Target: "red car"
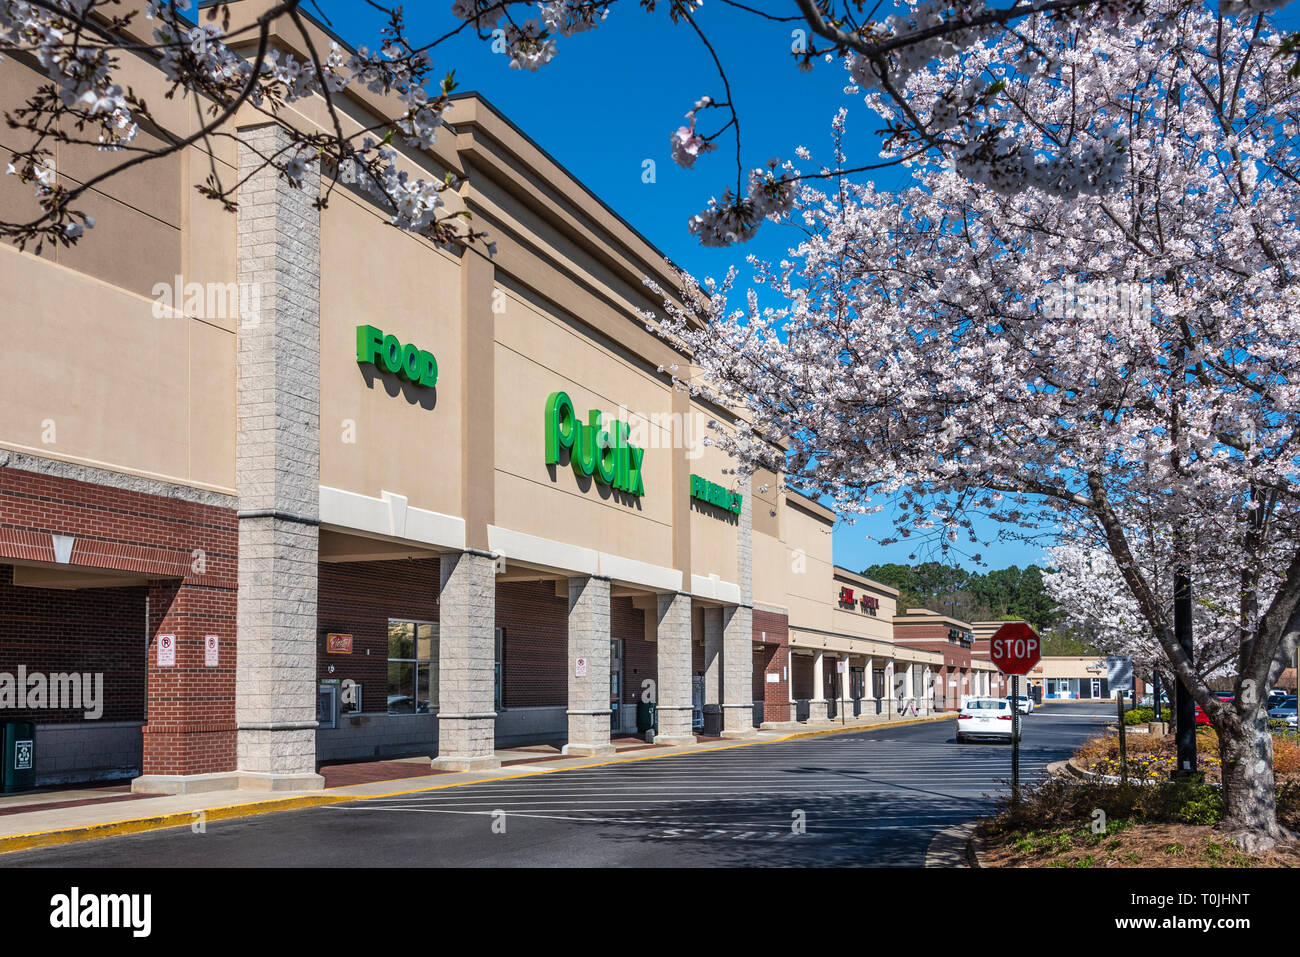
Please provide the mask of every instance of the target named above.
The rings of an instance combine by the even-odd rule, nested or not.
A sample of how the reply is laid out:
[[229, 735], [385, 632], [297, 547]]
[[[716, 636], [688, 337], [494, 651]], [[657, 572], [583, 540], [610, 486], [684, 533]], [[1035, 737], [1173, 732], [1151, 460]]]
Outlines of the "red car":
[[[1199, 726], [1205, 726], [1212, 727], [1212, 723], [1199, 704], [1195, 705], [1195, 724]], [[1235, 700], [1235, 696], [1233, 692], [1229, 691], [1218, 691], [1213, 694], [1225, 703], [1230, 703]]]

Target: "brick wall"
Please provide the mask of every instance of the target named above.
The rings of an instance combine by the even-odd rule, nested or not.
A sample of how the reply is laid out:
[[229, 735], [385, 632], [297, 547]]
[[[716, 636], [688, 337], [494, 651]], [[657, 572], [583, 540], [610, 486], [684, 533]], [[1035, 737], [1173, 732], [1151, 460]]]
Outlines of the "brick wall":
[[[145, 685], [145, 587], [103, 588], [68, 591], [13, 586], [13, 566], [0, 565], [0, 672], [16, 676], [20, 665], [30, 673], [103, 673], [101, 721], [144, 720]], [[30, 720], [44, 724], [85, 721], [82, 710], [24, 709], [5, 708], [0, 714], [2, 720]]]
[[[437, 558], [380, 562], [334, 563], [320, 565], [318, 629], [319, 635], [318, 670], [320, 677], [349, 678], [363, 684], [363, 711], [384, 713], [387, 709], [387, 630], [389, 618], [438, 622], [439, 567]], [[500, 583], [496, 591], [496, 624], [503, 629], [503, 707], [565, 707], [568, 693], [567, 599], [557, 596], [553, 581]], [[645, 641], [643, 613], [632, 607], [631, 598], [611, 599], [611, 635], [624, 641], [625, 703], [636, 704], [642, 678], [655, 676], [655, 644]], [[354, 635], [352, 655], [326, 654], [325, 635], [331, 631]], [[331, 663], [336, 667], [332, 676], [326, 670]]]
[[[788, 670], [788, 616], [756, 609], [752, 612], [754, 640], [764, 642], [764, 648], [755, 655], [754, 695], [756, 700], [764, 701], [764, 721], [785, 721], [794, 719], [790, 709], [790, 676]], [[778, 677], [776, 682], [768, 683], [765, 676], [772, 673]]]
[[793, 697], [797, 700], [805, 700], [814, 698], [814, 657], [802, 655], [792, 655], [792, 664]]
[[623, 639], [624, 668], [622, 704], [634, 708], [641, 699], [643, 680], [657, 681], [657, 644], [645, 639], [645, 612], [633, 607], [631, 598], [614, 598], [612, 604], [611, 632]]
[[568, 655], [567, 636], [568, 603], [566, 598], [557, 597], [555, 584], [551, 581], [501, 584], [497, 589], [497, 625], [504, 627], [504, 676], [503, 707], [567, 706]]
[[[91, 481], [12, 466], [0, 469], [0, 558], [56, 562], [52, 535], [72, 536], [69, 570], [110, 569], [152, 579], [148, 588], [62, 590], [14, 607], [36, 613], [32, 601], [43, 601], [46, 621], [71, 620], [77, 624], [66, 636], [49, 635], [43, 654], [60, 655], [62, 640], [78, 643], [99, 633], [120, 635], [117, 691], [107, 703], [128, 720], [142, 717], [141, 689], [147, 701], [147, 724], [143, 733], [144, 774], [176, 774], [234, 770], [234, 712], [236, 521], [234, 509], [202, 500], [226, 500], [194, 490], [160, 486], [143, 479], [79, 469]], [[177, 635], [176, 665], [157, 666], [156, 635]], [[219, 637], [220, 661], [217, 667], [205, 666], [204, 640], [209, 633]], [[107, 616], [102, 626], [84, 624], [96, 608]], [[29, 625], [11, 623], [6, 627], [10, 642]], [[146, 658], [144, 596], [149, 598], [149, 638]], [[43, 462], [52, 472], [65, 467]], [[29, 591], [16, 588], [8, 598]], [[8, 653], [29, 653], [19, 646]], [[140, 488], [157, 487], [160, 495]], [[4, 579], [12, 587], [12, 571]]]
[[[323, 563], [319, 564], [317, 647], [317, 668], [319, 678], [351, 679], [362, 685], [362, 711], [387, 712], [388, 622], [389, 618], [438, 622], [439, 563], [438, 558], [346, 563]], [[326, 635], [330, 633], [352, 634], [353, 649], [351, 654], [326, 653]], [[335, 666], [334, 674], [327, 672], [330, 665]]]

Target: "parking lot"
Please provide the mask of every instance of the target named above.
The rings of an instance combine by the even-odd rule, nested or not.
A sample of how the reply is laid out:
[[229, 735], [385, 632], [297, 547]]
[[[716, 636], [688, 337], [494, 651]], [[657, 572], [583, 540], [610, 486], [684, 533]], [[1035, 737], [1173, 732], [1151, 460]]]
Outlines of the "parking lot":
[[[7, 866], [398, 866], [920, 866], [936, 832], [986, 813], [1010, 777], [1010, 747], [997, 744], [956, 744], [952, 720], [569, 770], [213, 824], [202, 835], [180, 829], [5, 856]], [[1110, 720], [1108, 705], [1050, 703], [1023, 720], [1022, 779], [1030, 784]]]

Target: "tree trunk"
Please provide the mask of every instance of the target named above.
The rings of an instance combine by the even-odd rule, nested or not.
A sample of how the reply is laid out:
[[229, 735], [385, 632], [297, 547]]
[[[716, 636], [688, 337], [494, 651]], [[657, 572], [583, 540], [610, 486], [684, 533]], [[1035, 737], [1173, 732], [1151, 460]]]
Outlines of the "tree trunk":
[[1218, 729], [1225, 814], [1218, 828], [1251, 855], [1263, 853], [1291, 835], [1278, 824], [1276, 802], [1272, 736], [1262, 709], [1245, 719], [1235, 713], [1225, 714]]

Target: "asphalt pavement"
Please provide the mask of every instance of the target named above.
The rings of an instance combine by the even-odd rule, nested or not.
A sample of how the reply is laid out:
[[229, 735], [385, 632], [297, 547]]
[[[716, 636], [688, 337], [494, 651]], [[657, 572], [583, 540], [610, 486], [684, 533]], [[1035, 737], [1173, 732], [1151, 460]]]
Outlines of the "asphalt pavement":
[[[182, 828], [3, 855], [0, 866], [95, 867], [614, 866], [922, 866], [930, 840], [940, 830], [985, 815], [1009, 782], [1011, 747], [998, 743], [956, 745], [954, 720], [800, 739], [549, 773], [209, 824], [201, 834]], [[1109, 705], [1049, 703], [1023, 719], [1022, 780], [1030, 784], [1113, 718]]]

